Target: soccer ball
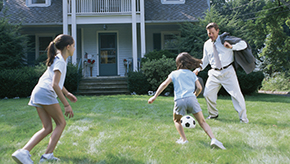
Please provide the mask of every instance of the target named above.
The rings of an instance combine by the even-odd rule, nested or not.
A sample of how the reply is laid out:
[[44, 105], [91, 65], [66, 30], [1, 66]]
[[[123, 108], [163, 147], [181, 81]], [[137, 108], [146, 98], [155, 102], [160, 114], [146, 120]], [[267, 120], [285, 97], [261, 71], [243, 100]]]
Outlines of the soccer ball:
[[191, 116], [190, 115], [186, 115], [182, 117], [181, 120], [181, 125], [185, 128], [195, 128], [196, 124], [196, 123], [195, 119]]

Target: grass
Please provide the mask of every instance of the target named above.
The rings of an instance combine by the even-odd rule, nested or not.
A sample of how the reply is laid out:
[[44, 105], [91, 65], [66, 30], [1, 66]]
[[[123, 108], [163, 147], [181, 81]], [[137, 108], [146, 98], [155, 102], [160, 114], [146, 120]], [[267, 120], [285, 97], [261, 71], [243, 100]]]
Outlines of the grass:
[[[227, 150], [210, 149], [210, 140], [198, 124], [195, 129], [185, 129], [185, 133], [189, 141], [187, 145], [179, 145], [175, 143], [179, 136], [172, 121], [173, 97], [160, 97], [152, 104], [147, 104], [148, 96], [133, 96], [129, 95], [107, 96], [78, 96], [78, 102], [71, 104], [74, 111], [75, 117], [67, 120], [67, 126], [54, 152], [55, 156], [61, 159], [61, 164], [137, 164], [142, 163], [146, 164], [189, 163], [197, 164], [212, 163], [228, 164], [271, 163], [290, 163], [290, 136], [290, 107], [290, 97], [277, 96], [273, 95], [256, 94], [252, 96], [246, 96], [247, 112], [250, 124], [239, 124], [238, 114], [233, 107], [230, 97], [218, 97], [219, 119], [207, 121], [217, 139], [223, 142]], [[31, 136], [42, 127], [41, 123], [34, 108], [27, 105], [28, 98], [0, 100], [0, 163], [7, 164], [14, 163], [11, 156], [14, 151], [24, 146]], [[40, 157], [45, 151], [49, 138], [48, 136], [31, 151], [32, 159], [36, 164]], [[206, 101], [202, 98], [197, 98], [203, 110], [203, 115], [207, 117]]]

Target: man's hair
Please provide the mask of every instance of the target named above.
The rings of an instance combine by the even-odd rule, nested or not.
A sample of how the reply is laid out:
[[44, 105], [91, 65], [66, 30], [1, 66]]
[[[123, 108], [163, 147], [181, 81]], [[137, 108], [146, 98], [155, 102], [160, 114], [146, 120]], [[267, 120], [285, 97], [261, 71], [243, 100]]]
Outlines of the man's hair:
[[218, 30], [219, 28], [217, 24], [213, 22], [210, 23], [206, 26], [206, 30], [213, 28], [215, 28], [215, 30]]

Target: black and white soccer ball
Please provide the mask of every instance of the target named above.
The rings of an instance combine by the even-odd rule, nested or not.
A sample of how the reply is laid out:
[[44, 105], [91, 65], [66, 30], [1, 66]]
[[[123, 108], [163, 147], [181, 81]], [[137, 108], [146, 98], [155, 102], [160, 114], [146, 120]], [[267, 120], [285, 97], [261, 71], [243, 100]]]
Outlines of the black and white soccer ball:
[[195, 119], [191, 116], [190, 115], [186, 115], [182, 117], [181, 120], [181, 125], [185, 128], [195, 128], [196, 124], [196, 123]]

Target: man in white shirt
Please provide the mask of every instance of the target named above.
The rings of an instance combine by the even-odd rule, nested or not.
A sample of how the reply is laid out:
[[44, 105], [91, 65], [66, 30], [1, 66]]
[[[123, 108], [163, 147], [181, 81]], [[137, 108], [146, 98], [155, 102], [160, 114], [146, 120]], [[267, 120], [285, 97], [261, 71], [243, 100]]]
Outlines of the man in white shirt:
[[247, 117], [245, 101], [240, 88], [234, 67], [232, 66], [233, 60], [234, 62], [233, 50], [239, 51], [245, 49], [247, 46], [246, 42], [242, 40], [237, 43], [232, 45], [226, 42], [222, 45], [219, 34], [219, 26], [215, 23], [209, 23], [206, 28], [209, 38], [204, 44], [203, 57], [201, 66], [202, 68], [198, 68], [193, 71], [197, 76], [199, 71], [203, 70], [209, 64], [211, 65], [212, 69], [208, 71], [208, 78], [205, 87], [204, 92], [204, 96], [206, 100], [208, 108], [209, 115], [206, 119], [214, 119], [218, 117], [218, 111], [216, 107], [217, 94], [222, 85], [226, 91], [231, 95], [232, 101], [235, 109], [239, 114], [240, 122], [247, 123], [249, 122]]

